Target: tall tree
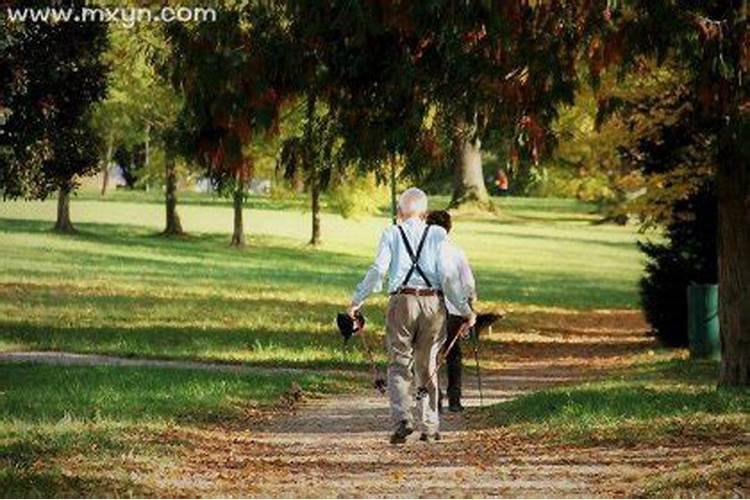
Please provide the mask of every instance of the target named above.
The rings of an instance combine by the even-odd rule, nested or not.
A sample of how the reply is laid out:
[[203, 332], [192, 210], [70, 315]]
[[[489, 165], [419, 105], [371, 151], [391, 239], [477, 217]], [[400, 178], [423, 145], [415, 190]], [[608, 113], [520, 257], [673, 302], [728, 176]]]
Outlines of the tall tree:
[[341, 164], [336, 146], [337, 136], [336, 92], [338, 83], [336, 69], [340, 62], [339, 58], [344, 53], [342, 44], [329, 42], [341, 35], [337, 28], [340, 18], [331, 23], [332, 18], [328, 16], [338, 9], [333, 3], [329, 4], [308, 0], [291, 0], [286, 3], [285, 15], [289, 27], [290, 41], [294, 48], [295, 59], [291, 73], [297, 76], [293, 88], [305, 107], [301, 137], [290, 137], [282, 146], [280, 166], [284, 168], [286, 178], [292, 181], [300, 178], [300, 174], [305, 175], [311, 198], [311, 245], [318, 246], [321, 241], [321, 226], [320, 201], [321, 191], [327, 187], [333, 170]]
[[161, 30], [149, 25], [140, 25], [130, 28], [115, 25], [110, 31], [110, 46], [105, 55], [111, 69], [108, 75], [108, 97], [95, 108], [95, 125], [104, 142], [102, 165], [103, 182], [101, 192], [105, 196], [108, 179], [108, 170], [115, 151], [142, 150], [139, 171], [147, 171], [155, 151], [163, 153], [163, 174], [157, 177], [164, 182], [166, 221], [164, 235], [179, 235], [183, 233], [177, 209], [177, 178], [175, 133], [177, 116], [181, 105], [181, 96], [175, 92], [167, 77], [169, 47]]
[[328, 106], [317, 104], [316, 94], [308, 91], [304, 96], [304, 118], [301, 125], [302, 131], [285, 139], [281, 147], [276, 169], [283, 169], [284, 178], [293, 183], [297, 179], [302, 178], [309, 189], [311, 200], [311, 238], [309, 243], [314, 246], [321, 245], [321, 194], [328, 186], [334, 171], [342, 169], [341, 162], [336, 146], [337, 139], [335, 124], [332, 120], [334, 114]]
[[489, 196], [485, 184], [482, 163], [481, 140], [478, 136], [478, 131], [475, 125], [465, 121], [456, 127], [453, 139], [452, 150], [452, 155], [454, 175], [453, 190], [450, 205], [455, 207], [472, 202], [482, 204], [488, 204]]
[[750, 87], [746, 75], [750, 67], [750, 31], [748, 27], [748, 0], [708, 0], [699, 2], [688, 0], [631, 0], [619, 4], [616, 9], [605, 8], [598, 44], [592, 52], [593, 72], [602, 71], [608, 64], [637, 61], [637, 56], [648, 54], [663, 60], [670, 55], [682, 63], [688, 74], [687, 85], [689, 92], [696, 97], [696, 126], [716, 138], [716, 168], [715, 185], [718, 194], [719, 309], [722, 349], [720, 383], [724, 385], [749, 385], [750, 380], [750, 149], [747, 145], [750, 138]]
[[[93, 171], [97, 166], [99, 144], [91, 126], [91, 106], [104, 97], [106, 68], [101, 57], [107, 43], [107, 28], [104, 22], [79, 23], [75, 22], [12, 22], [3, 17], [0, 21], [4, 33], [0, 56], [0, 86], [2, 90], [0, 108], [6, 109], [6, 118], [0, 124], [0, 149], [6, 152], [0, 156], [0, 186], [5, 197], [44, 198], [54, 191], [58, 191], [58, 208], [55, 229], [61, 232], [74, 232], [70, 216], [70, 196], [77, 184], [77, 178]], [[61, 6], [80, 10], [84, 1], [63, 1]], [[29, 2], [35, 6], [41, 6], [42, 2]]]
[[[344, 152], [387, 177], [381, 166], [399, 155], [407, 158], [406, 175], [432, 167], [428, 159], [443, 161], [452, 157], [456, 171], [456, 201], [483, 199], [486, 193], [479, 167], [478, 147], [483, 134], [490, 128], [513, 131], [514, 143], [527, 150], [535, 161], [547, 148], [545, 129], [555, 116], [557, 103], [572, 101], [577, 82], [575, 64], [588, 28], [588, 7], [574, 2], [474, 2], [463, 4], [448, 1], [430, 2], [388, 2], [372, 0], [316, 2], [314, 7], [304, 8], [311, 2], [304, 0], [290, 0], [314, 26], [319, 18], [326, 21], [319, 34], [322, 41], [338, 41], [326, 64], [331, 76]], [[459, 133], [447, 135], [448, 141], [435, 141], [436, 132], [429, 129], [429, 115], [436, 109], [445, 114], [444, 122], [455, 124]]]
[[293, 52], [288, 43], [288, 35], [282, 22], [283, 8], [273, 3], [258, 2], [234, 7], [225, 5], [218, 9], [215, 22], [190, 25], [173, 23], [166, 30], [172, 49], [170, 66], [174, 83], [186, 100], [179, 120], [182, 128], [182, 142], [188, 153], [197, 159], [220, 189], [232, 193], [234, 213], [234, 225], [231, 245], [245, 246], [243, 207], [247, 186], [252, 176], [253, 158], [248, 154], [254, 134], [276, 132], [279, 109], [290, 84], [285, 69]]
[[[606, 66], [616, 66], [622, 74], [638, 68], [639, 57], [647, 55], [663, 62], [671, 54], [685, 65], [694, 94], [699, 97], [701, 126], [717, 136], [717, 164], [716, 186], [719, 199], [719, 239], [720, 319], [723, 349], [721, 383], [729, 386], [750, 384], [750, 174], [748, 72], [750, 68], [750, 37], [747, 0], [592, 0], [536, 2], [519, 0], [488, 3], [456, 4], [452, 2], [364, 2], [353, 7], [346, 1], [347, 24], [332, 22], [345, 46], [346, 71], [341, 72], [339, 101], [347, 144], [361, 154], [384, 154], [409, 150], [410, 140], [418, 137], [431, 99], [448, 109], [476, 112], [481, 128], [514, 128], [515, 144], [535, 162], [555, 143], [549, 128], [561, 103], [572, 103], [580, 78], [577, 65], [583, 58], [589, 65], [587, 76], [595, 89]], [[345, 17], [333, 12], [332, 20]]]

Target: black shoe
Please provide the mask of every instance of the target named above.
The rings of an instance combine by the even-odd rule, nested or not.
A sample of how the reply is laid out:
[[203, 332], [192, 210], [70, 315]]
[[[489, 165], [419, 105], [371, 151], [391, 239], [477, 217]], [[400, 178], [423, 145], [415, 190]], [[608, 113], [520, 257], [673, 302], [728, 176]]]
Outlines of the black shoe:
[[436, 433], [432, 434], [422, 433], [419, 439], [421, 441], [425, 442], [434, 441], [436, 442], [441, 440], [441, 438], [440, 434], [436, 432]]
[[454, 400], [450, 401], [449, 405], [448, 410], [453, 413], [458, 413], [462, 412], [465, 408], [461, 405], [460, 401]]
[[402, 444], [406, 442], [406, 437], [412, 434], [414, 430], [406, 420], [402, 420], [400, 423], [396, 431], [391, 435], [390, 440], [390, 444]]

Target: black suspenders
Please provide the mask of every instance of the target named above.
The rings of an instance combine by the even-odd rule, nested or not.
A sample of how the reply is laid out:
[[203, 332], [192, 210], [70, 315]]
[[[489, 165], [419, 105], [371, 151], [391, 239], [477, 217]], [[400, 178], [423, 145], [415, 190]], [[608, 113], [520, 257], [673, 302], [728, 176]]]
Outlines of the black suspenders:
[[419, 265], [419, 259], [425, 242], [430, 228], [429, 224], [426, 226], [419, 243], [417, 250], [415, 254], [409, 242], [405, 232], [402, 226], [397, 225], [407, 252], [412, 261], [412, 265], [401, 285], [401, 288], [406, 287], [415, 270], [424, 281], [428, 288], [432, 288], [432, 284], [426, 276]]

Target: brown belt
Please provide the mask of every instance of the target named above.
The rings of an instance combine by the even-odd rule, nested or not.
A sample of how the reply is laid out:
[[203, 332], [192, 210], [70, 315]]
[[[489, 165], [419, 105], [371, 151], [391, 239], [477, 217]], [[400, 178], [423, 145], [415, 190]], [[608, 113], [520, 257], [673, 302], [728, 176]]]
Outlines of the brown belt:
[[440, 290], [432, 289], [402, 288], [401, 288], [396, 291], [390, 294], [393, 295], [400, 295], [425, 296], [437, 296], [442, 297], [444, 293]]

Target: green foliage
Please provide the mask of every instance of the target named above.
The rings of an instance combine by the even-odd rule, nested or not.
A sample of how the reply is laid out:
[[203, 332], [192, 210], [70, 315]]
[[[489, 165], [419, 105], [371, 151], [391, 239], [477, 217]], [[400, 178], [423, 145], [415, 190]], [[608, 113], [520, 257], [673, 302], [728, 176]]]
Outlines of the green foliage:
[[[0, 122], [0, 185], [5, 197], [45, 198], [50, 192], [64, 186], [69, 189], [75, 177], [85, 175], [96, 167], [98, 146], [96, 135], [92, 133], [89, 122], [91, 106], [105, 96], [105, 66], [100, 59], [107, 43], [107, 25], [102, 22], [78, 23], [73, 22], [49, 23], [36, 23], [29, 20], [22, 23], [12, 23], [4, 14], [0, 19], [0, 31], [5, 32], [0, 47], [0, 85], [2, 100], [0, 107], [4, 118]], [[60, 7], [82, 8], [84, 2], [73, 0], [61, 2]], [[29, 7], [44, 7], [43, 2], [28, 2]]]
[[342, 173], [344, 166], [340, 153], [340, 139], [337, 135], [333, 113], [325, 103], [318, 103], [316, 97], [311, 94], [304, 97], [306, 110], [303, 117], [295, 124], [298, 134], [288, 135], [284, 140], [278, 153], [277, 171], [283, 173], [283, 177], [288, 181], [293, 181], [297, 176], [301, 176], [306, 186], [315, 183], [321, 188], [327, 188], [332, 176]]
[[384, 207], [390, 206], [390, 188], [383, 184], [379, 183], [373, 174], [361, 175], [351, 174], [337, 180], [337, 184], [332, 190], [329, 196], [329, 205], [335, 212], [340, 214], [345, 218], [358, 219], [365, 215], [373, 215], [382, 212]]
[[161, 73], [168, 48], [163, 32], [152, 25], [140, 24], [128, 29], [114, 22], [109, 35], [110, 45], [103, 57], [110, 69], [107, 76], [107, 98], [94, 107], [93, 124], [98, 134], [102, 139], [101, 157], [108, 163], [112, 158], [105, 158], [107, 154], [127, 152], [132, 155], [140, 150], [141, 156], [148, 143], [149, 153], [148, 164], [137, 162], [136, 170], [147, 168], [148, 172], [128, 172], [133, 162], [123, 158], [114, 158], [125, 171], [129, 187], [134, 185], [137, 177], [142, 177], [144, 182], [163, 179], [164, 166], [164, 148], [168, 145], [166, 141], [176, 126], [177, 115], [181, 105], [181, 98]]
[[183, 153], [199, 162], [217, 184], [244, 182], [251, 176], [252, 160], [248, 155], [250, 146], [257, 135], [277, 131], [281, 104], [289, 97], [291, 71], [296, 68], [293, 61], [294, 53], [283, 25], [282, 8], [278, 4], [254, 3], [244, 6], [221, 5], [216, 8], [217, 16], [215, 22], [190, 24], [172, 23], [165, 28], [170, 49], [168, 66], [173, 84], [184, 94], [184, 104], [180, 116], [180, 142], [183, 147]]

